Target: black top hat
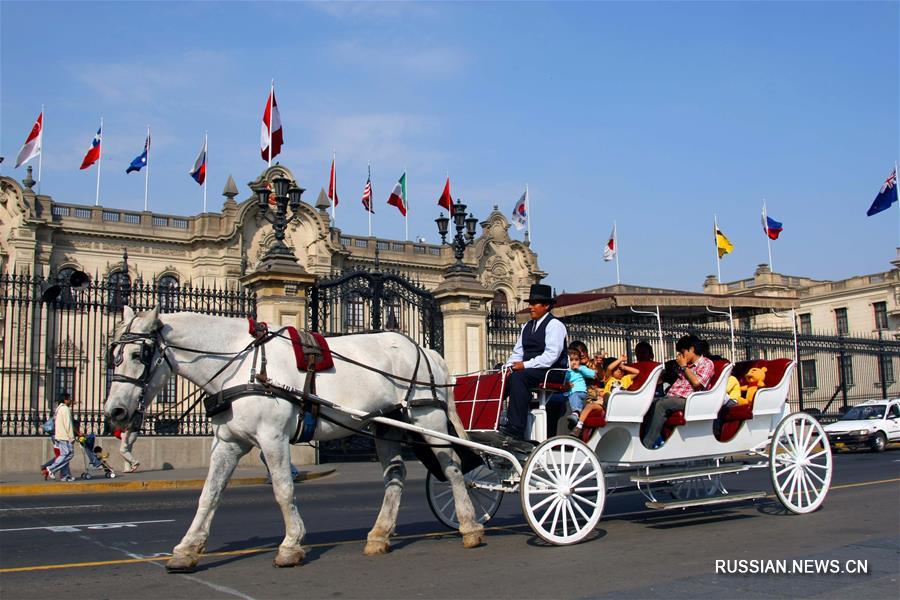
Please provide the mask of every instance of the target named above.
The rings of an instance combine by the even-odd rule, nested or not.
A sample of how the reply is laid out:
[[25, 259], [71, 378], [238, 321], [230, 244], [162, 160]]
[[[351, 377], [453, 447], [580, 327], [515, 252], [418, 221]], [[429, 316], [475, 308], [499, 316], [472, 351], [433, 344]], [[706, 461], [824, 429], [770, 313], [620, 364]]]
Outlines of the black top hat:
[[555, 299], [552, 293], [552, 289], [549, 285], [541, 284], [531, 284], [529, 295], [526, 301], [530, 304], [534, 303], [549, 304], [555, 304]]

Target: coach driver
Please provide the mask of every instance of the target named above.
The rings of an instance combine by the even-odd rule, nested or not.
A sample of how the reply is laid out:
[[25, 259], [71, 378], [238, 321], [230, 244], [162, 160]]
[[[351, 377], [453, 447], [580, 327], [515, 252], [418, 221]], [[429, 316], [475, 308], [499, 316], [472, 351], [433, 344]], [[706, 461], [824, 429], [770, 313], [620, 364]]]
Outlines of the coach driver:
[[[521, 440], [526, 438], [527, 419], [531, 397], [530, 390], [543, 382], [548, 369], [554, 368], [566, 369], [568, 365], [568, 356], [566, 350], [567, 329], [550, 311], [554, 302], [550, 285], [536, 284], [531, 286], [528, 301], [531, 319], [523, 326], [512, 353], [505, 366], [512, 370], [506, 385], [506, 389], [509, 396], [506, 425], [500, 428], [500, 432], [508, 436]], [[564, 381], [565, 371], [551, 373], [551, 380]]]

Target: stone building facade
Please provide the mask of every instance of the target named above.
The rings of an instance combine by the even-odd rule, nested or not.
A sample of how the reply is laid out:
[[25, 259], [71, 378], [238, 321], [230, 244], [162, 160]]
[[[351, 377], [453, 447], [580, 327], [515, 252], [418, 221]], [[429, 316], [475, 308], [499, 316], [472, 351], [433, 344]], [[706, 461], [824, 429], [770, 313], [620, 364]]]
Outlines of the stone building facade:
[[[272, 229], [261, 217], [252, 191], [242, 194], [230, 179], [221, 211], [191, 216], [177, 216], [74, 204], [46, 195], [36, 195], [30, 175], [21, 183], [9, 177], [0, 177], [0, 273], [34, 273], [46, 276], [68, 268], [82, 269], [93, 277], [108, 278], [123, 270], [123, 251], [127, 251], [130, 277], [181, 285], [187, 282], [203, 287], [235, 288], [247, 273], [253, 272], [273, 240]], [[380, 266], [403, 274], [426, 289], [433, 290], [443, 282], [445, 269], [455, 262], [450, 246], [350, 235], [331, 225], [325, 204], [310, 205], [304, 197], [296, 218], [289, 225], [285, 238], [306, 273], [323, 278], [349, 268], [374, 268], [377, 256]], [[538, 267], [537, 256], [526, 243], [509, 238], [510, 223], [496, 208], [480, 222], [481, 232], [465, 253], [464, 262], [475, 270], [477, 280], [494, 295], [492, 300], [512, 308], [521, 306], [531, 284], [547, 275]], [[293, 174], [283, 166], [273, 165], [249, 186], [283, 175], [294, 182]]]

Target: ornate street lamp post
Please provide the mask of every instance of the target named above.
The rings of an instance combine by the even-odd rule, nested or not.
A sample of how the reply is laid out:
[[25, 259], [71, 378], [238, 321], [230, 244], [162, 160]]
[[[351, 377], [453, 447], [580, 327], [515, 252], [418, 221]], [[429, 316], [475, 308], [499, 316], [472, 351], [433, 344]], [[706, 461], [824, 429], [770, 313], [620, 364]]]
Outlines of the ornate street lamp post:
[[306, 190], [295, 185], [291, 185], [291, 181], [287, 177], [280, 176], [273, 179], [275, 206], [273, 212], [270, 212], [269, 197], [272, 192], [265, 181], [253, 189], [255, 193], [260, 216], [271, 223], [275, 236], [275, 241], [263, 257], [263, 260], [277, 258], [286, 259], [296, 262], [297, 258], [284, 242], [285, 232], [288, 223], [287, 210], [289, 206], [292, 213], [291, 219], [297, 219], [300, 206], [302, 193]]
[[[470, 213], [466, 219], [466, 212], [467, 206], [457, 199], [451, 214], [456, 232], [451, 244], [457, 262], [448, 269], [448, 273], [474, 273], [474, 268], [464, 264], [462, 260], [466, 247], [474, 242], [478, 220]], [[435, 220], [441, 237], [442, 244], [447, 244], [446, 238], [450, 219], [442, 214]]]

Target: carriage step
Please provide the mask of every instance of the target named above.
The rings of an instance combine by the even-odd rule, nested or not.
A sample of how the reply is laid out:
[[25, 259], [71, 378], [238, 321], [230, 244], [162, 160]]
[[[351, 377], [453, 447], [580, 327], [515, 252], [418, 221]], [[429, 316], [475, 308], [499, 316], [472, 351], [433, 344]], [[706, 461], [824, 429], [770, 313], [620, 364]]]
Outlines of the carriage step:
[[654, 483], [687, 479], [701, 477], [743, 472], [749, 470], [751, 466], [744, 464], [736, 464], [732, 465], [684, 471], [670, 471], [656, 474], [638, 475], [631, 476], [630, 480], [635, 483]]
[[684, 500], [667, 502], [645, 502], [647, 508], [660, 510], [673, 509], [716, 504], [722, 504], [766, 497], [766, 492], [761, 491], [736, 494], [730, 494], [708, 498]]

